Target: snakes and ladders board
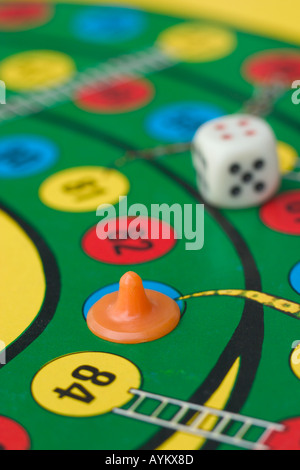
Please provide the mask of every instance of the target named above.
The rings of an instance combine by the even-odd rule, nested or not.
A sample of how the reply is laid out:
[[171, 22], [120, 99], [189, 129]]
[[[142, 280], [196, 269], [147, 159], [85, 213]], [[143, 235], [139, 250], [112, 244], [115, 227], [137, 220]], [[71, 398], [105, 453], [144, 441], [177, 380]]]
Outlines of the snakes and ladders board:
[[[300, 449], [299, 395], [300, 391], [300, 204], [299, 139], [300, 113], [292, 83], [300, 77], [300, 53], [295, 42], [243, 30], [211, 17], [183, 18], [147, 11], [134, 6], [0, 2], [0, 78], [6, 87], [0, 110], [0, 449], [198, 450], [203, 449]], [[241, 210], [219, 210], [204, 204], [205, 241], [201, 250], [186, 250], [185, 240], [177, 239], [172, 220], [151, 220], [151, 204], [201, 205], [189, 146], [198, 127], [206, 121], [242, 110], [264, 116], [275, 131], [283, 183], [276, 197], [261, 207]], [[85, 321], [90, 308], [105, 295], [118, 291], [118, 281], [127, 270], [139, 273], [146, 288], [160, 292], [177, 302], [182, 317], [173, 332], [155, 341], [138, 344], [111, 343], [93, 335]], [[150, 225], [169, 226], [170, 238], [124, 239], [98, 238], [96, 208], [103, 203], [113, 205], [118, 213], [120, 198], [126, 196], [129, 205], [142, 204], [150, 210], [139, 223], [145, 232]], [[118, 217], [119, 227], [127, 231], [129, 221]]]

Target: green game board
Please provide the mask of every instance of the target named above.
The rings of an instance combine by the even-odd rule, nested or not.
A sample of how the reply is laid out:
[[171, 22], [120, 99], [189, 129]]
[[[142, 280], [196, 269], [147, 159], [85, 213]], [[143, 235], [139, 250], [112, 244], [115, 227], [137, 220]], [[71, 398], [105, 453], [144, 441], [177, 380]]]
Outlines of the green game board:
[[[300, 77], [300, 54], [296, 47], [203, 21], [190, 21], [118, 7], [96, 7], [65, 5], [15, 6], [0, 4], [0, 77], [6, 84], [6, 104], [0, 105], [0, 225], [1, 255], [0, 338], [6, 347], [2, 352], [0, 400], [0, 443], [2, 448], [131, 450], [138, 449], [183, 450], [210, 449], [299, 448], [299, 349], [294, 341], [300, 340], [299, 303], [300, 283], [299, 247], [300, 175], [298, 171], [299, 133], [299, 108], [291, 102], [291, 83]], [[267, 118], [278, 138], [283, 178], [279, 196], [262, 208], [222, 211], [205, 205], [205, 241], [202, 250], [185, 250], [186, 240], [102, 241], [95, 236], [98, 204], [108, 202], [118, 207], [118, 197], [128, 195], [128, 205], [143, 204], [150, 210], [151, 204], [203, 204], [197, 186], [189, 146], [197, 127], [209, 119], [246, 109], [255, 90], [259, 91], [279, 73], [286, 90], [272, 106]], [[162, 339], [142, 344], [118, 344], [99, 339], [88, 329], [85, 318], [88, 308], [105, 293], [115, 291], [119, 280], [126, 271], [137, 271], [148, 288], [157, 289], [179, 301], [182, 318], [176, 329]], [[178, 300], [182, 296], [224, 288], [235, 291]]]

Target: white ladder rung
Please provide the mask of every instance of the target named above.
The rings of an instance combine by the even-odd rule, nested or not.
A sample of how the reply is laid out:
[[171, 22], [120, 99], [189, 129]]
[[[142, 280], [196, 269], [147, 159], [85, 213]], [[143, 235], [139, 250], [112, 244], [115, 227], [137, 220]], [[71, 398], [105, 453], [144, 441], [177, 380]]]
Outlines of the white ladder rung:
[[187, 406], [183, 406], [174, 416], [170, 421], [171, 422], [175, 424], [179, 423], [179, 422], [185, 415], [189, 409]]
[[250, 422], [247, 422], [242, 425], [242, 426], [234, 436], [235, 439], [242, 439], [251, 427], [252, 426]]
[[231, 422], [231, 419], [228, 417], [224, 417], [226, 418], [222, 418], [221, 420], [216, 426], [213, 431], [216, 434], [221, 434], [229, 423]]
[[130, 413], [135, 411], [140, 405], [144, 400], [145, 398], [145, 396], [139, 396], [139, 397], [130, 407], [127, 411], [130, 412]]
[[195, 429], [199, 427], [202, 422], [211, 414], [208, 412], [201, 412], [189, 425], [190, 427]]
[[151, 417], [158, 417], [163, 410], [165, 409], [168, 404], [168, 402], [169, 401], [165, 400], [161, 402], [151, 415]]
[[282, 432], [284, 431], [285, 427], [284, 425], [276, 425], [278, 426], [274, 427], [271, 426], [266, 429], [265, 430], [257, 442], [258, 446], [263, 445], [263, 441], [264, 443], [266, 440], [273, 431]]

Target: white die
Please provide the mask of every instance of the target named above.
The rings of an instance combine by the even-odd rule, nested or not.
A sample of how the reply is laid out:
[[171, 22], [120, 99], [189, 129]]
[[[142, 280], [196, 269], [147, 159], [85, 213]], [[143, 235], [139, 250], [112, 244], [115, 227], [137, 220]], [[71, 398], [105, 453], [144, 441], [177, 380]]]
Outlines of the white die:
[[277, 151], [277, 140], [270, 126], [263, 119], [250, 115], [241, 115], [237, 114], [223, 117], [210, 121], [201, 126], [194, 137], [192, 148], [193, 163], [197, 172], [197, 178], [199, 190], [204, 199], [210, 204], [222, 208], [241, 208], [254, 206], [262, 204], [275, 194], [280, 183], [279, 161]]

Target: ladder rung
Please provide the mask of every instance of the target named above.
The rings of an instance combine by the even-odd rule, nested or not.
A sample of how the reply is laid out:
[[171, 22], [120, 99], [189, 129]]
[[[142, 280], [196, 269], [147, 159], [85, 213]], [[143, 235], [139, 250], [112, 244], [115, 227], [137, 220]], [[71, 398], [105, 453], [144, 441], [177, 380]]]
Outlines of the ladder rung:
[[221, 434], [229, 423], [230, 423], [231, 419], [228, 417], [224, 417], [226, 418], [222, 418], [221, 420], [216, 426], [213, 431], [216, 434]]
[[165, 408], [168, 404], [167, 400], [163, 401], [162, 401], [154, 411], [151, 415], [151, 417], [158, 417], [159, 415]]
[[265, 444], [262, 444], [272, 432], [276, 431], [278, 432], [282, 432], [285, 430], [285, 426], [280, 424], [281, 428], [280, 430], [276, 425], [276, 428], [271, 426], [264, 431], [258, 440], [257, 444], [260, 446]]
[[192, 428], [198, 428], [201, 423], [203, 423], [203, 421], [211, 414], [208, 412], [202, 412], [188, 425]]
[[140, 405], [144, 400], [146, 397], [142, 395], [131, 405], [131, 407], [126, 411], [130, 412], [134, 412]]
[[243, 424], [243, 425], [237, 432], [234, 436], [235, 439], [242, 439], [250, 428], [251, 428], [251, 423], [249, 422], [247, 422]]
[[185, 415], [189, 409], [187, 406], [183, 406], [174, 416], [170, 421], [171, 423], [175, 424], [179, 423], [179, 422]]

